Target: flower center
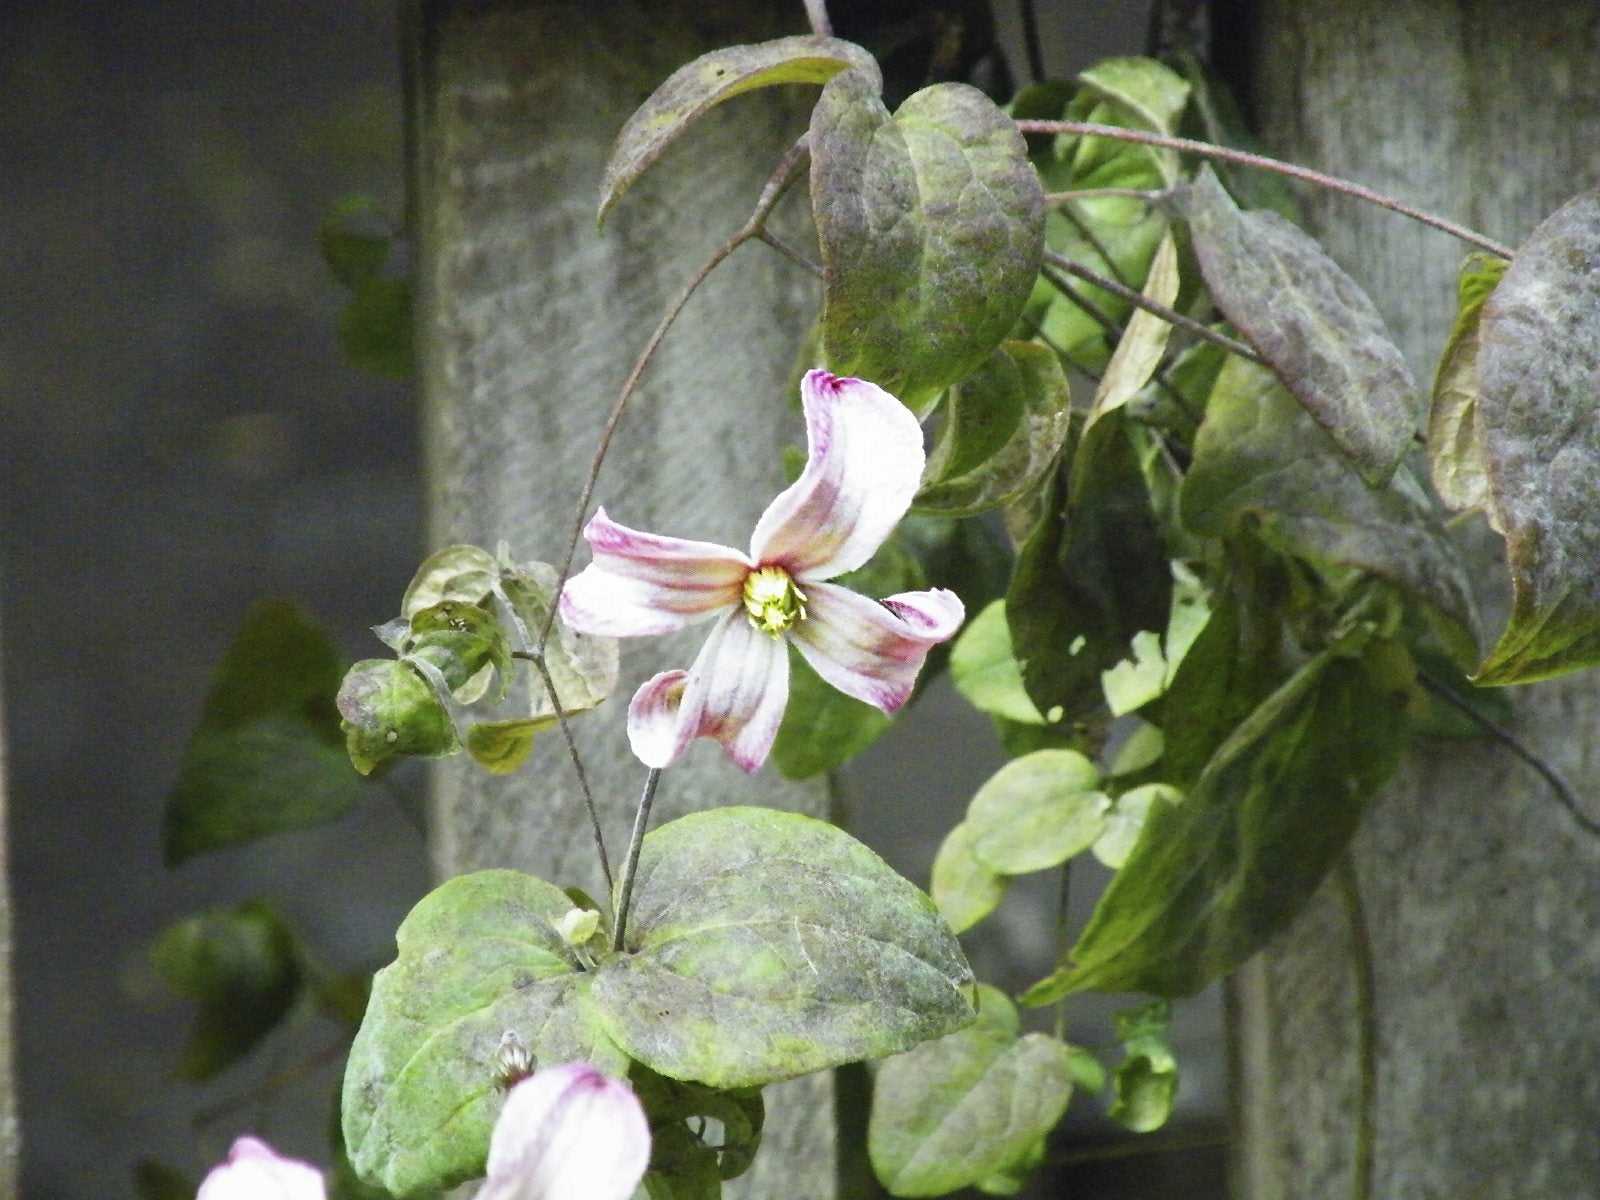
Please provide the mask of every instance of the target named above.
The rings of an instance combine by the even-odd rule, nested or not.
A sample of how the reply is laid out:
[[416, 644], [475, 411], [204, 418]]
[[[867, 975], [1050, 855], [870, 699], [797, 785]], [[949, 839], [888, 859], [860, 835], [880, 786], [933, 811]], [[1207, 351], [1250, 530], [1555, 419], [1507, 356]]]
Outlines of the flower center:
[[806, 618], [806, 597], [795, 585], [789, 574], [782, 567], [766, 566], [750, 572], [745, 581], [743, 591], [743, 604], [749, 620], [755, 628], [776, 636], [785, 632]]

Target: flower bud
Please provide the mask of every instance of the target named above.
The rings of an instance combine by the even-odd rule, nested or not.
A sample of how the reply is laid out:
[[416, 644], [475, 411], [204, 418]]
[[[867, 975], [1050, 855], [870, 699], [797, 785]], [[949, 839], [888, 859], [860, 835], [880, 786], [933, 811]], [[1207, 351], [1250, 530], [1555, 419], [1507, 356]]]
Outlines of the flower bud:
[[326, 1194], [322, 1174], [308, 1163], [279, 1155], [265, 1141], [249, 1136], [240, 1136], [231, 1146], [227, 1160], [212, 1169], [200, 1186], [196, 1200], [325, 1200]]
[[477, 1200], [630, 1200], [649, 1164], [650, 1134], [643, 1108], [630, 1087], [583, 1063], [568, 1063], [539, 1071], [511, 1089], [493, 1132], [488, 1159], [488, 1178]]

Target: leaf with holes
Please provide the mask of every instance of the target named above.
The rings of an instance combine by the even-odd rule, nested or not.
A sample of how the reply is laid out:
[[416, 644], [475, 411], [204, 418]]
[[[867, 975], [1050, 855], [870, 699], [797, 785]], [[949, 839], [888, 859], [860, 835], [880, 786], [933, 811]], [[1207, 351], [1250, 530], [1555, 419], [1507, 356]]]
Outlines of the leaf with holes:
[[891, 118], [870, 79], [859, 72], [845, 72], [826, 84], [810, 123], [812, 200], [824, 267], [824, 306], [821, 324], [824, 358], [831, 371], [871, 379], [923, 413], [944, 389], [976, 370], [1011, 330], [1035, 281], [1043, 244], [1043, 191], [1013, 122], [977, 89], [963, 84], [938, 84], [913, 94]]
[[754, 89], [782, 84], [824, 84], [841, 72], [853, 69], [874, 96], [882, 85], [875, 59], [859, 46], [839, 39], [810, 36], [794, 36], [757, 44], [728, 47], [705, 54], [675, 71], [626, 122], [613, 148], [602, 179], [599, 213], [601, 223], [626, 190], [696, 121], [721, 102]]
[[1534, 230], [1483, 307], [1479, 331], [1477, 414], [1493, 509], [1506, 536], [1514, 599], [1508, 626], [1475, 677], [1481, 685], [1529, 682], [1600, 662], [1600, 404], [1596, 400], [1600, 369], [1600, 192], [1589, 192], [1569, 202]]
[[1420, 397], [1411, 373], [1370, 298], [1305, 232], [1275, 213], [1240, 211], [1209, 167], [1204, 167], [1185, 195], [1184, 206], [1200, 268], [1216, 305], [1270, 365], [1289, 390], [1356, 465], [1367, 482], [1376, 486], [1390, 479], [1422, 422]]

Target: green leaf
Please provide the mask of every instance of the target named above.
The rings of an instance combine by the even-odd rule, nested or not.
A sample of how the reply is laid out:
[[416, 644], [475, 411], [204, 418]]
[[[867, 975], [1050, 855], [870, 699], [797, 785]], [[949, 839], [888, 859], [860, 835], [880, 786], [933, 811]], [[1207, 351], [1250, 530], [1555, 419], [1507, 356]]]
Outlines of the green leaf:
[[323, 258], [338, 283], [353, 291], [380, 274], [388, 261], [394, 237], [382, 222], [375, 203], [365, 196], [345, 196], [336, 201], [330, 214], [318, 227], [318, 245]]
[[996, 989], [980, 984], [978, 1021], [966, 1028], [889, 1059], [878, 1069], [868, 1136], [874, 1172], [892, 1195], [900, 1197], [935, 1196], [1007, 1174], [1031, 1157], [1040, 1140], [1057, 1124], [1066, 1108], [1072, 1089], [1071, 1051], [1063, 1042], [1039, 1033], [1020, 1036], [1016, 1012], [1010, 1001]]
[[[1141, 308], [1133, 312], [1100, 381], [1088, 419], [1089, 425], [1131, 401], [1154, 375], [1165, 353], [1172, 330], [1170, 323]], [[1177, 298], [1179, 283], [1177, 245], [1170, 229], [1163, 233], [1143, 289], [1144, 298], [1170, 308]], [[1086, 439], [1080, 443], [1080, 450], [1091, 443]]]
[[1189, 569], [1175, 562], [1173, 566], [1175, 583], [1172, 595], [1171, 610], [1164, 637], [1152, 631], [1142, 631], [1134, 635], [1131, 645], [1133, 656], [1117, 663], [1102, 674], [1102, 686], [1110, 712], [1115, 716], [1122, 716], [1140, 709], [1164, 694], [1188, 650], [1206, 623], [1209, 613], [1205, 588]]
[[1206, 536], [1225, 536], [1248, 514], [1259, 521], [1259, 535], [1271, 546], [1318, 562], [1359, 569], [1388, 580], [1435, 610], [1448, 623], [1441, 631], [1465, 660], [1475, 656], [1477, 620], [1471, 591], [1458, 555], [1424, 493], [1406, 468], [1399, 468], [1383, 488], [1369, 487], [1271, 373], [1245, 360], [1231, 357], [1219, 376], [1195, 445], [1193, 462], [1181, 490], [1182, 519], [1193, 532]]
[[461, 749], [450, 713], [430, 686], [408, 665], [398, 661], [371, 659], [356, 663], [346, 675], [337, 697], [350, 760], [364, 776], [389, 757], [405, 754], [436, 758], [456, 753]]
[[1092, 92], [1119, 105], [1143, 127], [1155, 132], [1173, 133], [1189, 99], [1190, 85], [1183, 77], [1154, 59], [1142, 57], [1113, 57], [1099, 61], [1078, 74], [1078, 79]]
[[477, 722], [467, 729], [466, 750], [479, 765], [493, 774], [510, 774], [517, 770], [526, 760], [531, 750], [536, 733], [554, 725], [557, 721], [553, 716], [532, 718], [520, 718]]
[[663, 1074], [724, 1088], [761, 1085], [861, 1059], [898, 1052], [969, 1023], [971, 974], [954, 938], [929, 899], [865, 847], [831, 825], [792, 813], [737, 807], [692, 814], [660, 827], [644, 839], [625, 954], [606, 964], [595, 980], [595, 997], [608, 1030], [629, 1055]]
[[1086, 465], [1070, 482], [1070, 500], [1060, 483], [1047, 495], [1045, 513], [1022, 548], [1006, 602], [1007, 619], [1026, 689], [1040, 711], [1053, 722], [1078, 718], [1103, 708], [1101, 674], [1121, 659], [1136, 632], [1166, 627], [1173, 579], [1143, 476], [1119, 419], [1105, 419], [1084, 435], [1097, 443], [1080, 461]]
[[1129, 790], [1118, 797], [1105, 817], [1103, 831], [1092, 846], [1093, 855], [1104, 865], [1114, 870], [1124, 866], [1136, 845], [1152, 806], [1158, 803], [1175, 804], [1181, 801], [1182, 794], [1166, 783], [1150, 783]]
[[1421, 420], [1420, 398], [1410, 372], [1370, 298], [1305, 232], [1275, 213], [1239, 211], [1209, 167], [1203, 167], [1186, 194], [1185, 208], [1199, 265], [1216, 306], [1251, 343], [1296, 398], [1353, 461], [1364, 478], [1375, 487], [1389, 479], [1411, 443]]
[[492, 700], [502, 699], [514, 676], [509, 638], [496, 616], [481, 606], [447, 599], [415, 614], [411, 621], [405, 657], [410, 660], [421, 659], [436, 668], [456, 699], [463, 703], [472, 703], [488, 690], [491, 669], [500, 682]]
[[[1427, 673], [1431, 685], [1447, 691], [1491, 723], [1505, 728], [1514, 718], [1514, 708], [1510, 697], [1503, 689], [1476, 687], [1450, 657], [1427, 646], [1412, 646], [1411, 653], [1419, 670]], [[1430, 692], [1428, 712], [1417, 720], [1415, 731], [1418, 736], [1457, 740], [1481, 739], [1489, 735], [1483, 726], [1458, 710], [1458, 708]]]
[[345, 761], [335, 701], [342, 665], [331, 640], [293, 605], [280, 600], [255, 604], [220, 664], [174, 785], [164, 804], [162, 833], [164, 860], [172, 867], [201, 852], [290, 830], [325, 825], [343, 817], [364, 793], [366, 787]]
[[793, 36], [757, 44], [734, 46], [712, 51], [678, 69], [628, 118], [613, 147], [602, 180], [598, 216], [601, 223], [624, 193], [684, 131], [718, 103], [754, 89], [781, 84], [822, 84], [851, 68], [874, 96], [882, 85], [875, 59], [858, 45], [837, 39], [811, 36]]
[[1045, 721], [1025, 689], [1020, 665], [1014, 656], [1003, 600], [995, 600], [969, 621], [956, 642], [951, 654], [950, 665], [952, 680], [958, 691], [978, 710], [1019, 723], [1042, 726]]
[[401, 1196], [432, 1188], [446, 1188], [483, 1173], [489, 1136], [502, 1100], [495, 1081], [495, 1059], [505, 1031], [515, 1032], [541, 1065], [583, 1060], [618, 1078], [627, 1074], [628, 1062], [600, 1026], [590, 994], [592, 975], [580, 972], [578, 960], [554, 926], [574, 905], [562, 891], [536, 878], [509, 870], [489, 870], [451, 879], [424, 898], [399, 927], [397, 960], [376, 975], [366, 1017], [351, 1049], [342, 1096], [344, 1134], [351, 1161], [362, 1178]]
[[1451, 508], [1462, 509], [1489, 505], [1489, 488], [1481, 436], [1477, 423], [1479, 326], [1483, 305], [1509, 265], [1505, 260], [1476, 252], [1465, 259], [1458, 281], [1458, 312], [1435, 374], [1428, 432], [1428, 447], [1432, 479], [1440, 498]]
[[1162, 1001], [1119, 1013], [1114, 1020], [1117, 1036], [1124, 1044], [1125, 1058], [1114, 1075], [1114, 1102], [1108, 1114], [1115, 1121], [1136, 1133], [1148, 1133], [1160, 1128], [1169, 1118], [1178, 1083], [1178, 1066], [1167, 1038], [1167, 1030], [1171, 1016], [1171, 1003]]
[[413, 293], [410, 279], [377, 277], [364, 280], [356, 289], [345, 307], [340, 319], [338, 333], [341, 349], [354, 366], [379, 376], [389, 378], [410, 378], [415, 372], [413, 341]]
[[652, 1128], [651, 1163], [642, 1185], [649, 1200], [720, 1200], [722, 1192], [717, 1153], [680, 1121]]
[[[557, 615], [544, 651], [545, 665], [563, 712], [569, 716], [595, 707], [614, 692], [619, 676], [618, 639], [579, 633]], [[500, 588], [527, 649], [531, 649], [557, 599], [559, 574], [553, 566], [538, 561], [512, 565], [503, 552], [500, 567]], [[535, 718], [554, 717], [554, 707], [543, 681], [536, 673], [530, 682], [530, 715]]]
[[924, 473], [922, 486], [913, 503], [913, 511], [950, 517], [969, 516], [1010, 502], [1037, 485], [1054, 463], [1070, 429], [1070, 393], [1058, 356], [1048, 348], [1028, 342], [1007, 341], [997, 348], [978, 370], [955, 385], [949, 392], [945, 424]]
[[1600, 374], [1600, 192], [1589, 192], [1569, 202], [1534, 230], [1483, 307], [1479, 330], [1477, 419], [1489, 476], [1491, 508], [1505, 534], [1513, 588], [1512, 611], [1506, 630], [1475, 676], [1478, 683], [1496, 685], [1534, 681], [1600, 662], [1600, 405], [1595, 404], [1596, 379]]
[[401, 606], [401, 616], [409, 621], [422, 611], [447, 601], [482, 605], [492, 593], [500, 572], [499, 565], [488, 552], [476, 546], [457, 544], [445, 547], [429, 555], [419, 567], [406, 589]]
[[150, 948], [150, 962], [158, 974], [178, 995], [198, 1005], [177, 1072], [180, 1078], [196, 1081], [209, 1080], [250, 1052], [285, 1018], [301, 993], [305, 976], [302, 957], [291, 928], [268, 902], [256, 899], [234, 908], [219, 908], [168, 925]]
[[[1177, 64], [1191, 85], [1193, 105], [1204, 140], [1219, 145], [1262, 154], [1265, 148], [1251, 130], [1236, 99], [1222, 75], [1208, 66], [1200, 56], [1190, 51], [1180, 51], [1176, 56]], [[1276, 173], [1217, 161], [1215, 167], [1231, 193], [1248, 209], [1270, 209], [1291, 220], [1298, 215], [1297, 203], [1285, 177]]]
[[1088, 848], [1103, 832], [1110, 802], [1100, 790], [1101, 774], [1092, 762], [1073, 750], [1041, 750], [1006, 764], [980, 788], [970, 803], [965, 822], [970, 832], [973, 858], [997, 874], [1018, 875], [1054, 867]]
[[812, 200], [824, 267], [824, 306], [821, 324], [824, 359], [831, 370], [873, 380], [922, 413], [944, 389], [977, 369], [1010, 331], [1033, 287], [1043, 244], [1044, 194], [1013, 123], [977, 89], [963, 84], [938, 84], [912, 95], [891, 119], [869, 77], [851, 70], [827, 83], [811, 118]]
[[956, 933], [964, 932], [994, 911], [1003, 898], [1009, 882], [1007, 878], [987, 867], [975, 857], [973, 846], [974, 834], [972, 827], [963, 822], [956, 825], [944, 839], [932, 865], [930, 894], [940, 913]]
[[1402, 702], [1374, 688], [1360, 663], [1340, 656], [1355, 649], [1353, 642], [1322, 652], [1268, 698], [1216, 753], [1193, 790], [1178, 806], [1154, 805], [1134, 851], [1103, 895], [1071, 955], [1074, 963], [1037, 984], [1022, 997], [1027, 1004], [1046, 1004], [1077, 991], [1144, 991], [1163, 998], [1189, 995], [1244, 962], [1293, 919], [1349, 842], [1366, 801], [1391, 773], [1407, 740]]

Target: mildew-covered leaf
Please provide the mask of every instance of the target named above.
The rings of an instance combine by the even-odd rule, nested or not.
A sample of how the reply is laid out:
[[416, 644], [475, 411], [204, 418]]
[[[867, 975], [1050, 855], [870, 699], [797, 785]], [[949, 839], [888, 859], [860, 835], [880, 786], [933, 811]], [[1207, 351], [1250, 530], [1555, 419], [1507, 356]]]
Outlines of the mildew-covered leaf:
[[428, 556], [418, 568], [404, 594], [401, 607], [401, 616], [408, 621], [424, 610], [446, 601], [455, 601], [468, 604], [481, 604], [492, 592], [499, 570], [494, 558], [486, 551], [474, 546], [457, 544], [445, 547]]
[[1569, 202], [1534, 230], [1484, 305], [1479, 328], [1477, 424], [1487, 468], [1492, 508], [1506, 537], [1514, 596], [1508, 627], [1475, 676], [1480, 685], [1529, 682], [1600, 662], [1600, 192], [1589, 192]]
[[986, 985], [979, 985], [979, 1018], [973, 1025], [887, 1060], [878, 1070], [868, 1134], [869, 1150], [876, 1175], [893, 1197], [936, 1196], [1001, 1176], [1022, 1175], [1021, 1167], [1032, 1167], [1032, 1151], [1064, 1114], [1073, 1086], [1072, 1050], [1064, 1042], [1040, 1033], [1021, 1034], [1015, 1007], [1003, 993]]
[[1027, 342], [1009, 341], [1002, 344], [978, 370], [951, 388], [946, 404], [945, 423], [924, 472], [923, 485], [913, 502], [913, 511], [949, 517], [969, 516], [1010, 502], [1040, 482], [1056, 460], [1070, 429], [1070, 391], [1058, 356], [1046, 347]]
[[853, 68], [873, 96], [882, 88], [876, 60], [860, 46], [838, 39], [812, 36], [794, 36], [756, 44], [732, 46], [712, 51], [679, 68], [628, 118], [614, 145], [602, 179], [598, 216], [601, 223], [626, 190], [649, 168], [681, 134], [713, 107], [730, 98], [758, 88], [783, 84], [823, 84], [843, 71]]
[[356, 663], [346, 674], [336, 702], [343, 719], [347, 751], [357, 770], [365, 776], [384, 760], [401, 754], [437, 758], [459, 752], [461, 747], [449, 711], [430, 685], [410, 666], [400, 661], [372, 659]]
[[838, 75], [825, 86], [811, 122], [811, 191], [824, 268], [823, 352], [830, 370], [873, 380], [922, 413], [945, 388], [976, 370], [1009, 332], [1035, 283], [1043, 244], [1043, 191], [1014, 124], [980, 90], [963, 84], [936, 84], [909, 97], [891, 119], [869, 77], [854, 71]]
[[483, 1172], [489, 1138], [503, 1095], [496, 1082], [496, 1056], [505, 1032], [512, 1031], [533, 1054], [536, 1066], [587, 1060], [614, 1077], [627, 1075], [628, 1061], [600, 1028], [590, 994], [591, 975], [580, 972], [578, 960], [555, 926], [574, 905], [554, 886], [516, 871], [490, 870], [451, 879], [424, 898], [399, 927], [397, 960], [376, 975], [365, 1019], [349, 1054], [342, 1099], [344, 1135], [351, 1161], [362, 1178], [400, 1195], [453, 1185]]
[[1209, 167], [1204, 167], [1186, 193], [1183, 208], [1191, 229], [1195, 253], [1215, 304], [1268, 363], [1298, 401], [1333, 438], [1370, 484], [1379, 485], [1391, 476], [1411, 442], [1422, 420], [1421, 401], [1411, 373], [1370, 298], [1304, 231], [1273, 212], [1245, 212], [1238, 209]]
[[1075, 751], [1044, 749], [1011, 761], [984, 783], [970, 803], [964, 824], [970, 831], [973, 858], [997, 874], [1017, 875], [1054, 867], [1088, 848], [1103, 833], [1110, 800], [1100, 791], [1101, 773], [1091, 761]]
[[824, 822], [776, 810], [732, 807], [694, 814], [663, 825], [644, 839], [624, 954], [606, 963], [595, 980], [595, 996], [609, 1034], [629, 1055], [665, 1075], [725, 1088], [762, 1085], [849, 1062], [891, 1054], [962, 1027], [972, 1019], [970, 970], [952, 933], [927, 897], [846, 833]]
[[[1483, 254], [1472, 254], [1463, 263], [1458, 284], [1458, 312], [1434, 378], [1428, 433], [1428, 447], [1433, 484], [1444, 503], [1455, 510], [1489, 505], [1489, 488], [1477, 420], [1479, 323], [1484, 303], [1510, 265], [1504, 260]], [[1488, 514], [1492, 521], [1498, 519], [1491, 509]]]
[[[1168, 322], [1141, 308], [1133, 313], [1101, 378], [1088, 419], [1090, 426], [1107, 413], [1125, 405], [1151, 380], [1165, 352], [1173, 328]], [[1143, 296], [1158, 304], [1170, 307], [1177, 297], [1179, 281], [1176, 243], [1169, 228], [1162, 236], [1143, 289]]]
[[513, 677], [510, 640], [496, 616], [481, 605], [448, 599], [413, 614], [405, 644], [405, 658], [424, 661], [437, 670], [457, 701], [468, 705], [488, 692], [491, 680], [499, 680], [492, 700], [502, 699]]
[[1443, 616], [1441, 631], [1464, 660], [1476, 655], [1476, 612], [1463, 566], [1421, 487], [1403, 466], [1384, 487], [1370, 488], [1272, 373], [1246, 360], [1231, 357], [1220, 372], [1195, 444], [1194, 459], [1181, 490], [1180, 505], [1184, 524], [1202, 536], [1226, 536], [1247, 513], [1258, 519], [1260, 536], [1275, 548], [1322, 563], [1358, 568], [1389, 580]]

